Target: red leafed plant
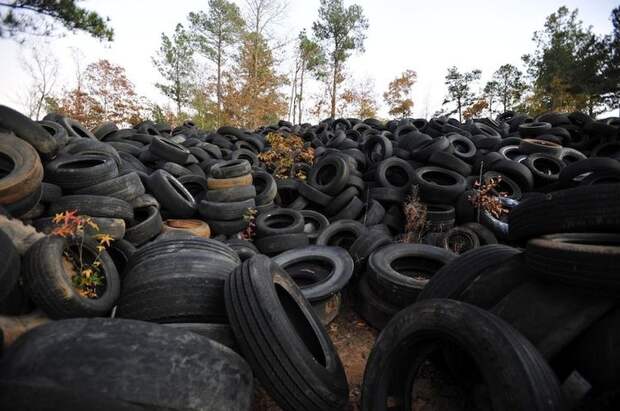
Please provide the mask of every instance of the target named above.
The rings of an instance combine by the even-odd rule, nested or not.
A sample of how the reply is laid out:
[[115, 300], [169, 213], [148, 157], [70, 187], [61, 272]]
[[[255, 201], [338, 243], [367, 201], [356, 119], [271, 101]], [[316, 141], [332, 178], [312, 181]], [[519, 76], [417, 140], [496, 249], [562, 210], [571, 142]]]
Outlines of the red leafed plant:
[[[52, 220], [56, 227], [52, 230], [52, 235], [56, 235], [68, 239], [77, 245], [77, 253], [65, 250], [63, 254], [66, 263], [70, 264], [71, 279], [74, 286], [82, 296], [89, 298], [98, 298], [97, 287], [103, 285], [105, 278], [101, 271], [101, 267], [102, 263], [100, 258], [103, 251], [109, 246], [113, 239], [109, 234], [101, 233], [98, 226], [91, 217], [77, 215], [77, 210], [71, 210], [56, 214]], [[97, 241], [95, 258], [88, 262], [84, 258], [84, 246], [87, 228], [96, 231], [91, 237]]]
[[255, 223], [257, 212], [256, 208], [248, 208], [244, 214], [243, 219], [248, 222], [248, 227], [241, 233], [241, 237], [245, 240], [252, 240], [255, 234], [256, 227]]

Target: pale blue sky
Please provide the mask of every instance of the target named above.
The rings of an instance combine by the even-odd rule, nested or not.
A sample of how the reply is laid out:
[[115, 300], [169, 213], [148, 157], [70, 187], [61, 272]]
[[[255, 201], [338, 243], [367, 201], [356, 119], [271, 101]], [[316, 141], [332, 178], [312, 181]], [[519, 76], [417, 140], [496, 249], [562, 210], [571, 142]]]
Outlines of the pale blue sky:
[[[519, 1], [447, 0], [428, 1], [404, 0], [358, 0], [369, 21], [365, 53], [351, 58], [346, 64], [355, 78], [372, 77], [375, 81], [377, 98], [385, 90], [390, 80], [406, 69], [414, 69], [418, 74], [418, 81], [414, 88], [414, 115], [419, 116], [430, 115], [440, 107], [445, 91], [443, 80], [447, 67], [454, 65], [466, 71], [477, 67], [483, 71], [483, 82], [503, 63], [520, 64], [520, 56], [533, 50], [532, 33], [542, 27], [545, 17], [562, 5], [572, 8], [579, 8], [581, 19], [599, 33], [611, 32], [610, 12], [618, 3], [610, 0], [523, 0]], [[84, 34], [69, 34], [63, 38], [51, 39], [47, 45], [61, 62], [59, 88], [64, 84], [70, 85], [74, 71], [71, 48], [79, 48], [84, 54], [83, 67], [102, 57], [125, 67], [138, 92], [157, 102], [167, 103], [154, 86], [159, 77], [151, 62], [151, 58], [159, 46], [161, 32], [170, 33], [178, 22], [186, 23], [187, 13], [206, 7], [207, 0], [88, 0], [80, 3], [110, 18], [115, 31], [115, 41], [108, 44], [97, 41]], [[19, 56], [24, 53], [24, 47], [11, 40], [0, 40], [0, 103], [20, 108], [21, 96], [29, 81], [19, 62]], [[303, 27], [309, 29], [317, 14], [319, 0], [290, 0], [286, 17], [277, 28], [279, 37], [293, 39]], [[284, 73], [290, 73], [291, 61], [284, 61], [279, 69]], [[238, 4], [243, 8], [243, 0], [237, 0]], [[347, 5], [354, 1], [344, 0]]]

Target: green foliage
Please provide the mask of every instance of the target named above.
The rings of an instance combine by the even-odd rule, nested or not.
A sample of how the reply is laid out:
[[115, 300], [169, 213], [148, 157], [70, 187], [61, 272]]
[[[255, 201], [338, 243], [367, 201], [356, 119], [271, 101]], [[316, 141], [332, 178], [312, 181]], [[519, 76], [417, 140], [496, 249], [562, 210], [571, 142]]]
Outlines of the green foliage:
[[181, 23], [176, 25], [175, 31], [171, 38], [162, 33], [161, 38], [162, 44], [156, 56], [152, 59], [153, 63], [165, 81], [164, 83], [157, 83], [156, 87], [160, 89], [162, 93], [171, 99], [176, 103], [177, 113], [181, 113], [182, 107], [191, 101], [193, 89], [192, 81], [194, 74], [194, 51], [192, 45], [190, 36]]
[[592, 32], [592, 27], [584, 27], [583, 23], [578, 17], [578, 9], [571, 11], [563, 6], [547, 17], [543, 30], [535, 32], [532, 40], [537, 44], [534, 54], [522, 56], [528, 68], [528, 73], [533, 80], [533, 94], [530, 98], [528, 108], [533, 114], [550, 110], [568, 111], [577, 110], [586, 110], [592, 115], [604, 111], [604, 95], [612, 91], [611, 85], [606, 76], [609, 71], [611, 44], [611, 36], [599, 36]]
[[[222, 72], [225, 62], [228, 48], [238, 41], [244, 29], [245, 23], [241, 16], [239, 9], [235, 4], [224, 0], [209, 0], [209, 9], [208, 14], [202, 11], [190, 13], [188, 17], [191, 25], [190, 29], [192, 42], [207, 59], [216, 65], [216, 85], [215, 89], [217, 101], [215, 108], [216, 123], [212, 125], [219, 126], [221, 121], [222, 83]], [[203, 120], [205, 106], [212, 106], [208, 100], [208, 96], [203, 91], [197, 93], [193, 100], [197, 103], [196, 109]]]
[[7, 2], [0, 2], [0, 7], [7, 8], [6, 12], [0, 14], [0, 37], [8, 37], [19, 38], [22, 42], [24, 38], [19, 35], [29, 34], [39, 36], [49, 36], [54, 34], [57, 22], [71, 32], [84, 31], [96, 38], [102, 40], [113, 41], [114, 30], [108, 25], [109, 19], [101, 17], [97, 12], [87, 10], [77, 5], [80, 0], [14, 0]]
[[476, 97], [471, 88], [474, 82], [480, 79], [481, 71], [477, 69], [468, 72], [460, 73], [456, 66], [448, 67], [448, 72], [445, 78], [445, 83], [448, 88], [448, 94], [441, 105], [445, 105], [451, 103], [456, 103], [456, 109], [446, 114], [450, 115], [458, 112], [459, 121], [462, 121], [462, 113], [463, 107], [472, 105], [476, 101]]
[[358, 5], [353, 5], [345, 7], [342, 0], [320, 0], [319, 17], [312, 25], [313, 32], [316, 38], [321, 42], [324, 49], [328, 50], [329, 60], [329, 66], [331, 74], [331, 115], [335, 118], [336, 106], [337, 84], [345, 79], [341, 73], [342, 66], [350, 56], [353, 51], [364, 51], [365, 32], [368, 28], [368, 21], [364, 15], [362, 7]]
[[239, 38], [245, 24], [240, 14], [239, 8], [233, 3], [223, 0], [209, 0], [208, 4], [209, 8], [208, 13], [202, 11], [194, 12], [190, 12], [188, 18], [190, 25], [191, 38], [194, 45], [196, 45], [201, 54], [205, 55], [208, 59], [216, 63], [224, 58], [224, 48], [234, 44]]
[[487, 99], [489, 106], [489, 110], [493, 113], [493, 102], [497, 99], [502, 105], [502, 111], [512, 110], [519, 101], [526, 90], [527, 86], [523, 79], [523, 73], [516, 67], [510, 64], [503, 64], [493, 75], [492, 80], [486, 83], [483, 92]]

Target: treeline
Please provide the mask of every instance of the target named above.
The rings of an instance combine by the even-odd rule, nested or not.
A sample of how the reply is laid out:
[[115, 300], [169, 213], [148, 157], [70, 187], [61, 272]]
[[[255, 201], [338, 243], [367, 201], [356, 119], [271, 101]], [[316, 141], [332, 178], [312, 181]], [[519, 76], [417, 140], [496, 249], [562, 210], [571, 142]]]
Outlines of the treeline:
[[[131, 123], [138, 117], [149, 117], [175, 124], [191, 117], [199, 126], [207, 129], [227, 124], [251, 128], [285, 118], [295, 122], [331, 117], [377, 117], [382, 103], [391, 117], [407, 117], [412, 115], [414, 106], [412, 91], [418, 78], [414, 69], [407, 69], [396, 76], [379, 98], [372, 78], [354, 78], [346, 64], [353, 53], [362, 53], [369, 23], [360, 5], [345, 6], [342, 0], [321, 0], [317, 19], [291, 41], [279, 39], [275, 34], [285, 15], [286, 7], [282, 0], [246, 0], [242, 8], [227, 0], [209, 0], [207, 9], [189, 13], [185, 21], [178, 23], [172, 33], [161, 33], [161, 47], [152, 56], [152, 63], [162, 79], [155, 86], [170, 100], [170, 105], [156, 105], [137, 95], [123, 68], [104, 60], [93, 63], [85, 68], [77, 67], [76, 84], [60, 93], [52, 93], [53, 57], [36, 55], [30, 69], [34, 84], [27, 96], [34, 117], [47, 110], [59, 110], [87, 124], [97, 124], [105, 117], [121, 123]], [[561, 7], [548, 17], [542, 29], [534, 33], [534, 52], [522, 57], [522, 65], [503, 64], [497, 69], [486, 83], [481, 84], [481, 70], [464, 71], [456, 67], [449, 67], [445, 78], [447, 93], [442, 105], [435, 115], [455, 116], [461, 119], [484, 115], [493, 115], [508, 110], [516, 110], [536, 115], [546, 111], [584, 111], [593, 116], [620, 107], [620, 6], [611, 12], [612, 32], [600, 36], [579, 19], [578, 11]], [[91, 33], [98, 38], [105, 32], [111, 38], [113, 32], [106, 24], [96, 26]], [[284, 73], [282, 67], [291, 65], [293, 70]]]

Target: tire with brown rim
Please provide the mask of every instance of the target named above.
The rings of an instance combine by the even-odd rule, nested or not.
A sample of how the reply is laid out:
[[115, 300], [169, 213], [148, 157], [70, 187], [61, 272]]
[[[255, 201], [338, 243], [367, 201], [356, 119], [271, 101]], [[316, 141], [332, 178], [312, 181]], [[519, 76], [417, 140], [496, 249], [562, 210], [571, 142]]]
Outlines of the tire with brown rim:
[[0, 133], [0, 204], [10, 204], [22, 199], [33, 193], [41, 184], [43, 176], [43, 168], [37, 152], [30, 144], [10, 134]]
[[[120, 295], [120, 282], [117, 270], [111, 257], [104, 251], [100, 253], [101, 269], [104, 280], [104, 284], [97, 289], [98, 298], [89, 298], [81, 295], [72, 283], [73, 268], [64, 256], [64, 252], [78, 253], [78, 246], [61, 237], [53, 236], [47, 236], [34, 243], [28, 250], [24, 257], [24, 265], [22, 275], [25, 290], [38, 307], [53, 319], [103, 316], [108, 315]], [[86, 240], [83, 250], [85, 261], [91, 261], [97, 253], [96, 245]]]
[[201, 220], [193, 219], [169, 219], [164, 221], [163, 232], [177, 231], [181, 231], [186, 232], [198, 237], [210, 238], [211, 232], [209, 225], [205, 222]]

